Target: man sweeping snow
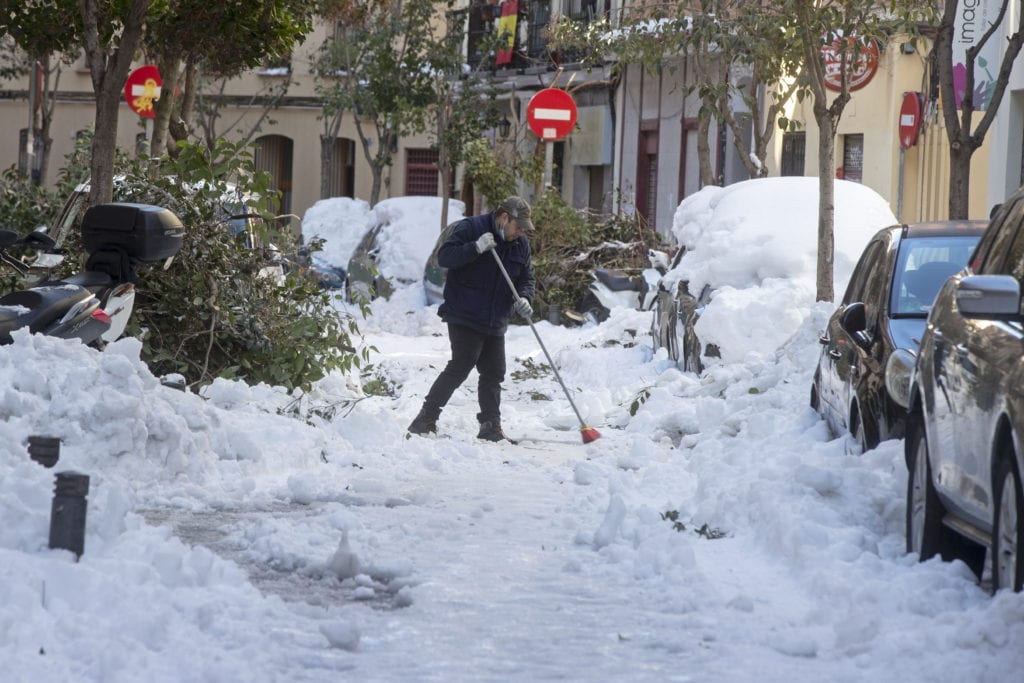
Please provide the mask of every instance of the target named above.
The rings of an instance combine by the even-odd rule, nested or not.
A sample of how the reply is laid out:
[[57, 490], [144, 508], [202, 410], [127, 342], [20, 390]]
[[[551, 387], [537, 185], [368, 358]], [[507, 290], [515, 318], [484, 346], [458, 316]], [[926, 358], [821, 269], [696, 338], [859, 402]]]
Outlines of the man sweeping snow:
[[[437, 312], [447, 324], [452, 357], [431, 387], [417, 416], [407, 428], [410, 433], [419, 435], [436, 432], [439, 415], [455, 391], [466, 379], [475, 366], [479, 373], [478, 396], [480, 411], [477, 416], [480, 424], [478, 438], [493, 441], [510, 440], [502, 431], [500, 414], [501, 384], [506, 372], [505, 334], [512, 311], [529, 320], [533, 312], [529, 300], [533, 298], [535, 285], [530, 249], [525, 233], [533, 230], [530, 205], [521, 197], [509, 196], [492, 213], [464, 218], [438, 250], [438, 265], [448, 269], [444, 290], [444, 301]], [[498, 259], [516, 288], [514, 293], [505, 281]], [[486, 253], [493, 249], [497, 259]]]

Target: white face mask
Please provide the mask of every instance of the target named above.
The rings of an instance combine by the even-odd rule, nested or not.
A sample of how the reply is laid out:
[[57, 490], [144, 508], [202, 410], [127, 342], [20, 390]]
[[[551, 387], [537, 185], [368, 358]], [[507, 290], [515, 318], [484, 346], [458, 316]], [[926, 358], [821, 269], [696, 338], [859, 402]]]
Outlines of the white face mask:
[[498, 226], [497, 228], [497, 232], [502, 241], [506, 240], [505, 239], [505, 227], [503, 226]]

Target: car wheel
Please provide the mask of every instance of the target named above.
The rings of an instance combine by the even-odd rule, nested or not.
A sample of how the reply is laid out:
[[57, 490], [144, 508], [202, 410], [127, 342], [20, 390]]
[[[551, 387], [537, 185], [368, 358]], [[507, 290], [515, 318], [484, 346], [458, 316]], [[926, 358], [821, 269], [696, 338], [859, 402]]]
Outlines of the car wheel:
[[810, 391], [810, 406], [815, 412], [820, 413], [820, 401], [818, 388], [820, 379], [820, 375], [816, 375], [812, 383]]
[[1011, 447], [1000, 456], [996, 471], [994, 497], [997, 502], [995, 514], [993, 540], [990, 553], [992, 560], [992, 590], [1009, 589], [1015, 592], [1021, 591], [1024, 583], [1024, 559], [1020, 554], [1024, 546], [1024, 495], [1022, 491], [1020, 477], [1015, 464], [1013, 451]]
[[909, 474], [908, 478], [906, 504], [906, 534], [907, 552], [917, 553], [921, 562], [942, 553], [945, 533], [942, 524], [943, 511], [931, 479], [928, 452], [927, 437], [921, 412], [915, 412], [908, 417], [907, 430], [907, 447]]
[[580, 313], [590, 321], [597, 323], [604, 322], [609, 316], [610, 312], [597, 298], [592, 292], [589, 291], [584, 297], [580, 305]]

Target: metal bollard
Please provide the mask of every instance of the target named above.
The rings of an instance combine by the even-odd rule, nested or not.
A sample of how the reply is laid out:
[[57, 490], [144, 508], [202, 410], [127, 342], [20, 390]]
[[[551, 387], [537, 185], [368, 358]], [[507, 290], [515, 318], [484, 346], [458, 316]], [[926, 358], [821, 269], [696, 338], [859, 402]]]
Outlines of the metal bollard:
[[55, 491], [52, 503], [49, 537], [49, 548], [70, 550], [76, 554], [76, 559], [83, 555], [87, 503], [86, 498], [89, 488], [89, 476], [72, 471], [66, 471], [55, 474]]
[[33, 435], [28, 437], [28, 451], [30, 458], [34, 461], [47, 468], [53, 467], [59, 459], [60, 445], [60, 441], [59, 437], [53, 437]]
[[556, 326], [560, 324], [561, 316], [560, 306], [552, 304], [548, 308], [548, 314], [547, 318], [549, 323]]

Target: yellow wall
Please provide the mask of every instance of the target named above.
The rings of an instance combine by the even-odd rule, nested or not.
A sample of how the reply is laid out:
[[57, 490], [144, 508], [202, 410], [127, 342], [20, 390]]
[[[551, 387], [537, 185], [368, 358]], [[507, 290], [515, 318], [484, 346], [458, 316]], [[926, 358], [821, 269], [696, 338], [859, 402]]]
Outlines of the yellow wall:
[[[926, 60], [928, 45], [908, 53], [902, 49], [906, 38], [894, 35], [884, 47], [877, 72], [866, 86], [853, 92], [840, 120], [835, 141], [835, 166], [841, 166], [843, 156], [843, 136], [847, 134], [864, 134], [863, 182], [888, 200], [893, 211], [897, 212], [900, 179], [898, 121], [904, 92], [925, 91], [927, 86]], [[916, 145], [905, 151], [901, 218], [905, 222], [944, 219], [948, 216], [949, 151], [940, 112], [926, 103], [922, 129]], [[786, 115], [802, 124], [800, 130], [806, 130], [805, 175], [818, 176], [818, 130], [814, 120], [811, 97], [806, 97], [803, 103], [791, 102]], [[971, 218], [986, 218], [989, 211], [986, 196], [989, 145], [987, 141], [972, 157], [969, 214]], [[777, 133], [774, 139], [774, 154], [769, 157], [769, 174], [778, 176], [781, 159], [782, 135]]]

